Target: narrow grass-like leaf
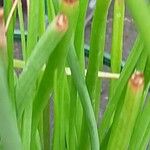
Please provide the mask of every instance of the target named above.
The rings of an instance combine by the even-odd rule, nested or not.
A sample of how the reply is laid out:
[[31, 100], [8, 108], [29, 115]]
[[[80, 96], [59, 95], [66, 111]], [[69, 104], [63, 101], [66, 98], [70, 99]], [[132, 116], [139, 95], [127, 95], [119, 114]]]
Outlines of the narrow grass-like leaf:
[[[112, 41], [111, 54], [111, 71], [115, 73], [120, 73], [121, 68], [122, 56], [123, 42], [123, 38], [124, 22], [124, 15], [125, 7], [124, 0], [115, 0], [114, 6], [114, 10], [113, 25]], [[116, 82], [115, 80], [111, 80], [110, 85], [110, 91], [109, 96], [111, 97], [113, 95], [114, 91], [115, 84]]]
[[27, 59], [31, 54], [31, 53], [33, 50], [37, 42], [38, 38], [38, 26], [39, 16], [38, 18], [39, 14], [39, 1], [41, 0], [31, 0], [29, 3], [28, 18], [28, 31], [27, 46]]
[[[146, 2], [147, 1], [142, 1], [130, 0], [126, 0], [126, 3], [133, 18], [140, 33], [141, 38], [142, 38], [144, 43], [145, 49], [147, 52], [149, 56], [150, 54], [150, 36], [147, 35], [150, 35], [150, 22], [149, 18], [150, 14], [149, 8]], [[142, 23], [146, 20], [147, 20], [146, 23]], [[140, 10], [142, 11], [139, 11]]]
[[140, 148], [143, 138], [144, 140], [144, 134], [145, 136], [148, 127], [150, 123], [150, 116], [149, 118], [150, 110], [150, 99], [148, 99], [148, 100], [141, 112], [139, 113], [138, 120], [136, 122], [132, 136], [129, 147], [129, 149], [133, 150], [137, 149], [135, 150], [140, 150]]
[[54, 105], [54, 135], [53, 139], [54, 137], [53, 142], [53, 149], [55, 150], [60, 149], [60, 138], [59, 140], [60, 134], [60, 119], [59, 115], [60, 117], [59, 110], [59, 104], [57, 100], [57, 93], [56, 95], [57, 89], [57, 85], [56, 87], [57, 79], [57, 71], [55, 72], [54, 81], [54, 92], [55, 90], [54, 94], [55, 98]]
[[99, 127], [100, 141], [102, 142], [103, 139], [107, 133], [111, 125], [111, 121], [114, 113], [116, 109], [117, 105], [126, 84], [129, 79], [131, 75], [134, 70], [136, 64], [142, 52], [143, 48], [143, 46], [141, 41], [138, 37], [137, 40], [136, 40], [129, 56], [123, 69], [117, 84], [115, 90], [114, 94], [110, 99], [110, 100], [107, 105], [106, 110], [104, 114]]
[[[80, 109], [77, 109], [77, 103], [78, 105], [77, 96], [77, 90], [74, 83], [72, 78], [71, 77], [69, 84], [70, 82], [70, 104], [69, 119], [69, 149], [75, 150], [76, 148], [76, 142], [77, 144], [76, 137], [76, 129], [75, 124], [76, 126], [75, 122], [76, 122], [76, 115], [77, 111], [75, 111]], [[77, 116], [77, 117], [81, 117], [79, 116]]]
[[84, 77], [81, 71], [80, 67], [78, 63], [78, 61], [74, 47], [75, 46], [71, 44], [68, 56], [68, 62], [72, 73], [73, 79], [79, 94], [83, 109], [85, 114], [87, 126], [88, 128], [90, 137], [92, 150], [99, 150], [99, 139], [98, 135], [97, 126], [95, 118], [94, 113], [92, 106], [90, 97], [85, 83]]
[[[11, 99], [13, 102], [14, 108], [15, 106], [15, 97], [14, 82], [14, 76], [13, 61], [13, 54], [14, 44], [13, 37], [14, 25], [14, 21], [13, 17], [14, 18], [13, 16], [11, 20], [9, 26], [7, 30], [6, 36], [7, 40], [7, 46], [8, 62], [8, 72], [7, 70], [8, 74], [7, 72], [8, 80], [8, 85], [11, 98]], [[5, 23], [7, 19], [10, 12], [9, 12], [11, 9], [13, 2], [12, 0], [6, 0], [8, 1], [4, 1], [4, 7]]]
[[47, 8], [48, 17], [49, 21], [53, 20], [53, 19], [55, 16], [55, 12], [53, 2], [53, 0], [46, 0], [46, 1], [47, 6], [46, 4]]
[[[43, 113], [43, 118], [42, 116], [39, 124], [39, 134], [41, 142], [41, 145], [43, 146], [40, 146], [46, 148], [44, 149], [49, 149], [50, 147], [50, 110], [49, 112], [50, 108], [48, 108], [49, 106], [49, 102], [44, 112]], [[38, 30], [39, 34], [39, 38], [44, 34], [46, 26], [45, 15], [45, 9], [46, 1], [39, 1], [39, 25]], [[39, 76], [39, 78], [37, 82], [37, 86], [38, 86], [38, 82], [39, 84], [41, 78]], [[41, 70], [41, 76], [43, 75]], [[53, 20], [55, 16], [54, 16], [52, 20], [51, 21]], [[31, 115], [32, 117], [32, 112]]]
[[[32, 116], [31, 118], [32, 114], [32, 104], [31, 102], [25, 110], [22, 117], [21, 133], [21, 138], [23, 146], [24, 149], [29, 150], [30, 148], [31, 134], [31, 126]], [[32, 101], [32, 98], [29, 100]]]
[[[64, 107], [63, 105], [64, 113], [64, 121], [65, 135], [65, 140], [66, 138], [65, 143], [66, 147], [69, 148], [69, 142], [70, 138], [69, 133], [69, 124], [70, 114], [70, 110], [67, 108], [71, 108], [70, 105], [71, 105], [70, 102], [71, 98], [70, 100], [70, 91], [69, 84], [67, 78], [67, 77], [65, 74], [64, 81], [65, 79], [64, 86]], [[76, 142], [77, 140], [77, 136], [75, 136], [75, 140], [73, 137], [75, 143], [78, 143]], [[77, 144], [74, 145], [77, 146]], [[75, 128], [75, 125], [74, 126]]]
[[79, 12], [80, 16], [79, 14], [78, 19], [75, 35], [75, 45], [76, 51], [80, 64], [81, 68], [84, 68], [84, 62], [85, 64], [84, 59], [84, 30], [85, 22], [86, 12], [88, 5], [88, 0], [82, 0], [84, 1], [80, 1], [79, 4]]
[[[75, 42], [75, 47], [77, 55], [80, 65], [81, 69], [83, 69], [83, 73], [84, 71], [85, 66], [84, 53], [84, 32], [85, 32], [84, 30], [86, 14], [88, 6], [88, 0], [82, 0], [82, 1], [80, 0], [79, 5], [79, 12], [80, 16], [79, 14], [77, 24], [75, 35], [74, 44]], [[80, 137], [80, 132], [82, 124], [83, 111], [82, 109], [81, 102], [79, 98], [78, 96], [76, 100], [74, 98], [74, 101], [76, 101], [76, 110], [74, 110], [76, 113], [77, 114], [73, 117], [76, 117], [76, 122], [75, 122], [76, 124], [77, 136]], [[77, 90], [75, 91], [74, 89], [74, 94], [72, 95], [76, 95], [77, 94]], [[73, 101], [72, 103], [74, 103]]]
[[149, 142], [150, 138], [150, 122], [145, 133], [144, 137], [140, 146], [140, 150], [144, 150], [148, 148], [149, 148], [148, 145], [150, 141]]
[[43, 118], [42, 116], [43, 120], [43, 123], [42, 121], [43, 125], [43, 129], [40, 130], [43, 130], [43, 145], [44, 149], [50, 149], [50, 127], [51, 129], [50, 122], [50, 102], [49, 102], [45, 109], [43, 113]]
[[22, 50], [23, 60], [26, 61], [27, 55], [26, 48], [25, 33], [24, 24], [23, 15], [22, 4], [21, 0], [19, 0], [18, 3], [18, 12], [20, 27], [21, 36], [21, 40]]
[[[33, 96], [32, 98], [32, 95], [29, 99], [30, 103], [27, 108], [26, 107], [22, 118], [23, 122], [22, 126], [23, 132], [22, 136], [23, 140], [22, 139], [24, 146], [25, 149], [30, 149], [31, 132], [32, 113], [32, 103], [34, 95], [34, 93]], [[35, 38], [31, 40], [35, 41], [31, 43], [29, 42], [27, 43], [31, 45], [27, 45], [29, 46], [27, 47], [30, 48], [34, 47], [37, 41], [37, 38], [41, 38], [41, 37], [45, 31], [45, 1], [40, 1], [38, 2], [37, 0], [38, 4], [37, 2], [38, 7], [37, 8], [33, 7], [29, 8], [32, 9], [38, 9], [39, 7], [39, 10], [34, 13], [39, 13], [38, 14], [39, 17], [37, 18], [38, 22], [38, 25], [37, 23], [36, 28], [33, 29], [34, 26], [35, 27], [35, 25], [33, 26], [30, 24], [34, 23], [33, 22], [33, 19], [31, 23], [29, 23], [31, 26], [29, 26], [30, 30], [31, 31], [31, 29], [33, 30], [37, 30], [37, 33], [32, 37]], [[30, 32], [29, 31], [29, 39], [28, 39], [29, 41], [31, 37], [30, 34], [33, 32]], [[26, 51], [26, 53], [26, 60], [27, 62], [27, 58], [30, 55], [29, 53], [28, 55], [27, 57], [27, 53]], [[32, 49], [30, 49], [30, 50], [32, 54]], [[40, 134], [42, 132], [39, 132], [39, 136]], [[33, 6], [33, 3], [30, 4]], [[36, 86], [33, 88], [36, 89]], [[32, 93], [33, 93], [35, 92], [33, 90]], [[30, 13], [29, 16], [31, 15], [32, 18], [32, 16]], [[29, 52], [29, 49], [28, 48], [28, 52]], [[34, 15], [36, 14], [32, 14]], [[29, 21], [31, 21], [30, 19]], [[27, 138], [28, 137], [30, 138]]]
[[57, 150], [58, 149], [62, 150], [64, 149], [68, 149], [69, 147], [69, 141], [71, 137], [70, 135], [69, 137], [69, 106], [70, 98], [68, 85], [67, 78], [64, 71], [60, 77], [60, 74], [57, 74], [58, 70], [56, 70], [54, 85], [54, 91], [55, 95], [54, 100], [54, 112], [56, 113], [56, 117], [54, 114], [54, 135], [53, 133], [54, 139], [53, 144], [53, 148]]
[[39, 28], [38, 29], [39, 33], [39, 37], [41, 37], [45, 31], [45, 26], [46, 22], [45, 21], [45, 1], [39, 1], [39, 7], [40, 5], [39, 10]]
[[60, 0], [52, 0], [53, 2], [54, 7], [55, 11], [55, 14], [57, 14], [59, 10], [60, 4]]
[[139, 110], [142, 98], [143, 91], [144, 87], [144, 76], [143, 74], [139, 72], [135, 72], [129, 80], [127, 90], [124, 102], [119, 116], [113, 123], [111, 132], [110, 137], [107, 148], [109, 150], [114, 150], [127, 149], [129, 145], [130, 140], [133, 130], [134, 126]]
[[[149, 52], [150, 46], [150, 42], [149, 44], [150, 38], [146, 35], [150, 35], [150, 30], [149, 28], [150, 24], [150, 20], [147, 18], [149, 18], [150, 14], [149, 7], [148, 3], [147, 3], [144, 1], [140, 1], [136, 2], [135, 0], [130, 0], [132, 1], [127, 0], [126, 2], [128, 7], [129, 7], [129, 9], [139, 31], [143, 40], [145, 48], [145, 50], [148, 55], [148, 61], [147, 61], [146, 70], [145, 72], [146, 76], [145, 81], [146, 79], [146, 85], [148, 82], [149, 79], [150, 81], [149, 74], [149, 67], [147, 67], [148, 66], [150, 65], [150, 50]], [[146, 24], [144, 23], [143, 25], [143, 21], [146, 20], [148, 19], [148, 20]], [[141, 7], [141, 11], [137, 11], [140, 9]]]
[[138, 61], [136, 66], [137, 70], [144, 72], [146, 66], [147, 58], [147, 54], [146, 50], [144, 50], [141, 55]]
[[149, 85], [150, 81], [150, 66], [149, 68], [150, 64], [150, 54], [149, 56], [148, 54], [146, 63], [145, 66], [146, 64], [144, 72], [145, 80], [145, 87], [146, 89]]
[[[84, 47], [85, 17], [89, 12], [88, 8], [89, 0], [4, 0], [5, 18], [5, 22], [7, 22], [7, 31], [5, 31], [4, 21], [1, 18], [1, 8], [0, 11], [0, 78], [1, 82], [0, 87], [0, 149], [29, 150], [39, 150], [43, 149], [66, 150], [78, 150], [121, 149], [136, 149], [143, 150], [148, 149], [148, 145], [150, 137], [150, 119], [148, 118], [149, 102], [145, 104], [150, 85], [150, 46], [149, 42], [150, 28], [149, 30], [150, 22], [148, 19], [150, 16], [149, 6], [150, 2], [146, 1], [126, 0], [115, 0], [114, 11], [112, 48], [111, 52], [112, 56], [110, 61], [107, 57], [107, 64], [110, 66], [111, 61], [112, 72], [118, 72], [118, 74], [106, 73], [101, 74], [105, 56], [104, 51], [108, 10], [110, 5], [111, 0], [101, 1], [103, 0], [90, 1], [95, 10], [92, 22], [92, 28], [90, 40], [89, 65], [85, 70]], [[123, 33], [124, 9], [124, 3], [125, 1], [132, 16], [136, 26], [139, 32], [139, 36], [135, 43], [125, 64], [121, 66], [121, 61]], [[99, 119], [99, 105], [101, 101], [101, 77], [105, 77], [110, 74], [112, 78], [109, 99], [105, 112], [100, 121]], [[18, 47], [18, 41], [13, 42], [17, 37], [13, 35], [14, 25], [18, 24], [18, 18], [20, 25], [20, 34], [19, 49], [21, 45], [23, 56], [23, 60], [13, 60], [13, 49], [16, 49], [16, 42]], [[27, 14], [27, 31], [25, 31], [23, 10], [27, 8]], [[131, 75], [136, 69], [143, 72], [144, 75], [137, 73], [129, 80]], [[20, 68], [18, 73], [14, 75], [16, 67]], [[18, 2], [18, 14], [16, 17], [16, 5]], [[51, 23], [45, 32], [47, 21]], [[54, 99], [54, 117], [53, 115], [52, 102]], [[8, 50], [6, 46], [6, 40], [8, 43]], [[54, 97], [50, 98], [53, 93], [54, 91]], [[145, 83], [143, 86], [143, 75]], [[119, 80], [114, 81], [114, 77]], [[140, 82], [139, 78], [142, 78]]]
[[14, 149], [18, 150], [22, 150], [22, 146], [20, 137], [18, 129], [17, 124], [16, 114], [14, 112], [14, 108], [13, 103], [10, 98], [8, 87], [7, 74], [7, 67], [6, 60], [7, 62], [6, 47], [6, 40], [4, 24], [3, 19], [3, 9], [0, 8], [0, 141], [1, 149], [5, 150]]
[[[108, 10], [111, 0], [108, 0], [104, 1], [100, 0], [96, 2], [96, 6], [94, 14], [94, 18], [93, 18], [91, 35], [90, 44], [90, 48], [89, 61], [87, 73], [86, 78], [86, 82], [89, 93], [92, 101], [92, 105], [95, 112], [95, 107], [99, 107], [99, 99], [95, 99], [96, 95], [95, 91], [98, 88], [100, 92], [100, 84], [98, 81], [98, 75], [97, 77], [97, 75], [99, 70], [102, 70], [103, 64], [103, 59], [105, 40], [106, 26], [106, 22], [107, 18]], [[98, 112], [97, 111], [96, 117], [98, 116]], [[98, 83], [97, 85], [97, 81]], [[100, 12], [102, 13], [99, 13]]]
[[30, 101], [29, 101], [33, 91], [34, 86], [38, 76], [38, 74], [42, 68], [44, 64], [48, 59], [49, 55], [51, 54], [54, 49], [65, 33], [67, 29], [67, 19], [64, 15], [60, 14], [62, 15], [56, 17], [52, 23], [48, 28], [46, 32], [41, 38], [35, 48], [32, 54], [29, 58], [25, 67], [21, 75], [20, 76], [16, 89], [16, 95], [17, 109], [18, 117], [20, 118], [24, 109], [26, 108]]
[[[107, 18], [108, 10], [111, 0], [104, 1], [100, 0], [98, 1], [96, 1], [96, 6], [95, 10], [92, 24], [92, 28], [90, 42], [90, 47], [89, 60], [87, 73], [86, 78], [86, 82], [88, 90], [91, 100], [94, 111], [96, 118], [96, 120], [98, 120], [98, 116], [100, 100], [100, 93], [96, 93], [96, 91], [99, 92], [101, 88], [101, 81], [97, 76], [99, 69], [102, 70], [103, 64], [103, 59], [105, 40], [106, 26], [106, 22]], [[81, 137], [81, 138], [83, 141], [83, 137], [88, 137], [88, 132], [86, 132], [87, 128], [87, 126], [85, 122], [85, 119], [83, 118]], [[82, 141], [82, 142], [80, 144], [80, 148], [81, 146], [84, 150], [84, 146], [87, 146], [89, 142], [88, 140], [89, 138], [86, 139], [87, 143]]]
[[54, 100], [55, 108], [54, 106], [55, 116], [54, 126], [55, 124], [54, 131], [54, 140], [53, 149], [55, 150], [59, 149], [60, 150], [64, 150], [66, 148], [65, 145], [65, 132], [66, 132], [65, 128], [64, 124], [65, 126], [64, 111], [65, 111], [63, 105], [64, 107], [64, 100], [65, 102], [64, 95], [64, 77], [66, 77], [62, 74], [59, 78], [58, 75], [57, 71], [58, 72], [56, 69], [56, 76], [54, 87], [55, 87], [54, 92], [55, 95]]
[[3, 65], [4, 65], [1, 58], [0, 59], [0, 83], [1, 81], [0, 88], [0, 138], [1, 138], [0, 142], [3, 150], [8, 150], [13, 149], [18, 150], [22, 150], [22, 146], [20, 137], [17, 125], [17, 120], [13, 110], [12, 103], [9, 97], [7, 82], [6, 75], [6, 70]]
[[63, 0], [61, 4], [61, 5], [60, 13], [64, 13], [67, 17], [68, 19], [68, 30], [61, 42], [58, 45], [55, 50], [49, 58], [44, 74], [39, 86], [34, 102], [33, 107], [33, 111], [32, 130], [32, 139], [34, 142], [34, 135], [39, 121], [39, 117], [40, 115], [43, 111], [48, 101], [48, 100], [53, 88], [53, 85], [54, 73], [57, 68], [60, 75], [61, 75], [65, 68], [66, 59], [68, 52], [69, 48], [69, 44], [75, 31], [77, 18], [78, 14], [78, 8], [79, 4], [78, 0], [72, 1]]

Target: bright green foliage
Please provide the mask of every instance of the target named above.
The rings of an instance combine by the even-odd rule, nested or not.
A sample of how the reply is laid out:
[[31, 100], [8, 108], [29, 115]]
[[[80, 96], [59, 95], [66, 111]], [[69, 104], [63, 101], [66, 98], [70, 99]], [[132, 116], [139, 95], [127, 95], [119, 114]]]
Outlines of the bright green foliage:
[[[124, 14], [125, 4], [124, 0], [120, 1], [121, 0], [115, 0], [114, 8], [113, 23], [113, 28], [112, 39], [111, 56], [111, 71], [115, 73], [120, 73], [121, 69], [122, 56], [123, 46], [123, 37], [124, 21]], [[112, 80], [111, 79], [110, 87], [110, 91], [109, 96], [111, 97], [113, 94], [116, 81]]]
[[[99, 77], [100, 71], [103, 71], [103, 64], [105, 53], [105, 46], [108, 12], [111, 4], [111, 0], [96, 0], [92, 21], [90, 37], [88, 65], [85, 65], [86, 57], [84, 54], [84, 47], [88, 44], [84, 42], [85, 23], [89, 0], [27, 0], [27, 14], [24, 14], [21, 0], [19, 0], [13, 14], [9, 16], [13, 4], [13, 0], [4, 0], [4, 15], [2, 7], [0, 10], [0, 150], [66, 150], [139, 150], [145, 150], [150, 147], [150, 100], [149, 96], [150, 76], [150, 19], [149, 2], [141, 0], [115, 0], [112, 4], [114, 9], [113, 18], [112, 38], [110, 56], [110, 67], [111, 73], [119, 73], [119, 79], [111, 77], [109, 84], [108, 102], [102, 118], [98, 117], [101, 112], [100, 106], [102, 97], [102, 83], [103, 78], [108, 76]], [[133, 19], [138, 33], [137, 37], [123, 66], [122, 65], [124, 24], [124, 18], [125, 7], [126, 5]], [[14, 59], [14, 42], [20, 41], [21, 45], [20, 53], [22, 54], [22, 59]], [[17, 20], [19, 20], [20, 34], [20, 40], [14, 41], [14, 26]], [[5, 25], [9, 17], [11, 18], [6, 32]], [[16, 68], [22, 70], [16, 74]], [[24, 20], [26, 15], [27, 22]]]
[[116, 118], [116, 114], [115, 114], [113, 123], [107, 148], [109, 150], [114, 150], [127, 149], [129, 145], [130, 140], [133, 130], [134, 126], [141, 103], [142, 95], [143, 94], [144, 82], [143, 74], [138, 72], [135, 72], [132, 76], [128, 83], [127, 89], [125, 97], [122, 108], [119, 113], [119, 116], [118, 113]]
[[[145, 138], [143, 137], [146, 136], [147, 132], [149, 132], [148, 129], [149, 131], [149, 127], [148, 127], [150, 124], [149, 114], [150, 110], [150, 101], [149, 98], [145, 105], [143, 109], [141, 111], [139, 115], [135, 126], [134, 129], [130, 143], [129, 149], [130, 148], [132, 150], [136, 149], [140, 149], [141, 146], [142, 148], [142, 142]], [[146, 139], [144, 143], [148, 144], [147, 143], [147, 141]]]
[[12, 101], [11, 101], [8, 89], [7, 72], [7, 64], [6, 45], [6, 41], [4, 24], [3, 15], [3, 11], [4, 10], [0, 9], [0, 96], [1, 94], [0, 101], [0, 149], [7, 149], [5, 150], [14, 149], [18, 150], [22, 149], [21, 139], [19, 133], [19, 131], [17, 125], [17, 121]]
[[[67, 28], [63, 29], [65, 30], [60, 30], [57, 25], [58, 23], [58, 16], [48, 28], [44, 35], [41, 38], [35, 47], [31, 55], [28, 59], [27, 63], [23, 70], [23, 71], [20, 76], [16, 88], [16, 94], [17, 112], [18, 117], [20, 118], [24, 110], [30, 102], [27, 102], [31, 99], [29, 98], [34, 95], [32, 95], [35, 83], [37, 79], [38, 75], [44, 64], [48, 59], [48, 57], [53, 51], [56, 46], [63, 36]], [[53, 36], [53, 38], [50, 37]]]

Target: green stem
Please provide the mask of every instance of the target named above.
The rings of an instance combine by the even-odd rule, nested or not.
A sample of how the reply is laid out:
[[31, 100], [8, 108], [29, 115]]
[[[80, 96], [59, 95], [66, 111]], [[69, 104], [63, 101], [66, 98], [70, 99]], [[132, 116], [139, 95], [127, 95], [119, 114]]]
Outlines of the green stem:
[[[78, 16], [78, 20], [76, 29], [74, 43], [75, 43], [75, 47], [76, 51], [80, 66], [84, 74], [85, 61], [84, 58], [84, 42], [85, 22], [86, 14], [88, 6], [88, 0], [80, 0], [79, 7], [80, 5], [79, 9], [79, 13], [80, 15]], [[76, 99], [73, 100], [76, 101], [76, 110], [73, 111], [77, 112], [75, 116], [74, 115], [76, 121], [75, 123], [76, 125], [77, 135], [79, 139], [80, 135], [80, 134], [82, 122], [83, 112], [81, 104], [79, 97], [75, 97], [78, 99], [74, 100]], [[76, 93], [77, 95], [77, 91], [76, 89]]]
[[[95, 99], [95, 91], [98, 87], [99, 90], [101, 88], [96, 84], [98, 80], [97, 74], [98, 74], [99, 69], [102, 70], [103, 64], [103, 57], [105, 41], [106, 26], [108, 10], [111, 0], [105, 0], [107, 1], [98, 0], [96, 4], [96, 8], [94, 14], [94, 18], [93, 18], [91, 35], [90, 44], [90, 48], [89, 61], [87, 73], [86, 80], [87, 87], [92, 101], [92, 105], [95, 112], [95, 105], [98, 104], [99, 99]], [[97, 113], [96, 116], [98, 116]], [[97, 107], [99, 107], [98, 105]]]
[[[103, 59], [105, 40], [106, 26], [108, 10], [111, 0], [108, 0], [104, 1], [100, 0], [96, 2], [96, 6], [93, 19], [92, 26], [91, 36], [90, 43], [90, 47], [89, 60], [87, 73], [86, 78], [86, 82], [88, 90], [91, 100], [93, 108], [96, 118], [96, 120], [98, 120], [99, 106], [100, 100], [100, 96], [101, 94], [99, 92], [101, 88], [101, 81], [97, 76], [99, 69], [102, 70], [103, 66]], [[79, 146], [83, 148], [85, 146], [86, 148], [88, 144], [86, 143], [89, 143], [88, 139], [88, 132], [86, 132], [87, 128], [86, 122], [84, 118], [82, 124], [81, 139], [83, 139], [85, 137], [87, 137], [87, 142], [81, 142]], [[101, 14], [98, 13], [101, 12]], [[97, 91], [98, 93], [95, 92]]]
[[[113, 25], [112, 41], [111, 54], [111, 71], [114, 73], [120, 73], [121, 69], [122, 56], [123, 42], [123, 38], [124, 22], [124, 15], [125, 7], [124, 0], [115, 0], [114, 6], [114, 10]], [[109, 95], [110, 97], [112, 96], [114, 92], [114, 88], [116, 84], [116, 81], [112, 80], [111, 79], [110, 87], [110, 91]]]
[[93, 109], [91, 104], [91, 100], [85, 83], [83, 74], [82, 73], [80, 67], [78, 63], [78, 61], [75, 50], [73, 45], [71, 44], [68, 56], [68, 62], [71, 69], [72, 74], [74, 81], [75, 84], [79, 94], [83, 109], [85, 114], [87, 126], [89, 131], [91, 142], [92, 150], [99, 150], [99, 139], [98, 135], [97, 126], [95, 118]]

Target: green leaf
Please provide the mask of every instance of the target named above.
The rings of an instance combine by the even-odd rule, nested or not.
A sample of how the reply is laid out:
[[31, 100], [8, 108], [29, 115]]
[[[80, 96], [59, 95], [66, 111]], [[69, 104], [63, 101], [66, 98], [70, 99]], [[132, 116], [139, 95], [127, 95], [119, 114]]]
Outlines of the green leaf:
[[133, 132], [134, 125], [137, 118], [137, 117], [141, 103], [144, 86], [144, 76], [143, 74], [139, 72], [135, 72], [130, 79], [128, 83], [127, 89], [125, 97], [122, 108], [119, 115], [117, 114], [118, 117], [115, 117], [115, 120], [113, 121], [112, 128], [108, 144], [107, 149], [110, 150], [115, 150], [128, 149], [129, 144], [131, 136]]
[[24, 109], [27, 107], [30, 102], [30, 97], [34, 96], [33, 95], [33, 91], [36, 81], [41, 70], [44, 64], [48, 59], [48, 58], [51, 54], [57, 45], [64, 35], [67, 29], [67, 18], [63, 15], [59, 15], [61, 16], [57, 16], [53, 21], [52, 24], [50, 24], [45, 33], [41, 38], [34, 49], [31, 55], [28, 59], [27, 63], [22, 73], [19, 78], [18, 83], [16, 87], [16, 94], [17, 112], [18, 118], [20, 119]]
[[76, 54], [74, 47], [74, 45], [71, 45], [70, 48], [68, 56], [68, 62], [72, 73], [73, 79], [79, 94], [82, 105], [85, 115], [87, 125], [89, 132], [91, 143], [92, 150], [99, 150], [99, 140], [97, 127], [96, 120], [94, 114], [94, 112], [92, 106], [90, 97], [85, 83], [84, 76], [81, 71]]
[[108, 103], [105, 111], [100, 124], [99, 128], [100, 138], [101, 143], [103, 139], [107, 133], [111, 125], [111, 122], [113, 118], [114, 113], [116, 110], [117, 105], [120, 99], [122, 93], [131, 75], [135, 68], [137, 62], [142, 52], [143, 48], [143, 46], [141, 41], [138, 37], [137, 40], [135, 42], [130, 54], [122, 71], [119, 79], [117, 84], [115, 88], [115, 91], [113, 95], [110, 99]]
[[130, 142], [129, 149], [133, 150], [137, 149], [135, 150], [140, 150], [140, 146], [141, 146], [143, 139], [144, 141], [144, 137], [146, 134], [147, 131], [148, 133], [148, 127], [150, 123], [150, 116], [149, 118], [150, 110], [150, 100], [149, 98], [145, 105], [143, 109], [139, 112], [139, 115], [135, 125], [131, 140]]

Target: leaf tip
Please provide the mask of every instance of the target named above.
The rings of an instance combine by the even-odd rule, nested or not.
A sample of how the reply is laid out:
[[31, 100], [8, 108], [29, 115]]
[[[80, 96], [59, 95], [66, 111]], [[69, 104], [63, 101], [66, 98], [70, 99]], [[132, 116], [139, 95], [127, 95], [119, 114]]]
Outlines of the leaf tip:
[[68, 27], [68, 20], [66, 16], [63, 14], [59, 14], [61, 15], [58, 15], [56, 23], [56, 25], [59, 31], [66, 31]]
[[137, 90], [138, 89], [142, 87], [143, 87], [144, 83], [144, 74], [142, 72], [136, 71], [132, 76], [130, 80], [130, 82], [133, 88]]

